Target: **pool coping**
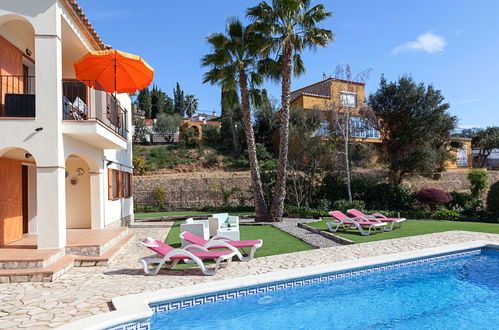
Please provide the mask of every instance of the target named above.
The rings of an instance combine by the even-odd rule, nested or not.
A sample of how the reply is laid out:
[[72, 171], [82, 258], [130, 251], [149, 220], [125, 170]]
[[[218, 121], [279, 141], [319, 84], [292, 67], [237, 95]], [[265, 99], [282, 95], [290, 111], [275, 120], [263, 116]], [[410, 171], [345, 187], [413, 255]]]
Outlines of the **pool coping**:
[[111, 300], [115, 310], [110, 312], [90, 316], [70, 323], [60, 327], [57, 329], [104, 329], [148, 319], [154, 314], [149, 305], [153, 304], [195, 296], [199, 296], [246, 287], [257, 286], [273, 282], [284, 281], [327, 273], [342, 272], [358, 268], [375, 266], [381, 264], [399, 262], [410, 259], [430, 257], [434, 255], [457, 252], [462, 250], [483, 248], [488, 247], [499, 248], [499, 245], [490, 241], [482, 240], [436, 247], [359, 259], [348, 260], [303, 268], [285, 270], [256, 275], [213, 281], [194, 285], [163, 289], [116, 297]]

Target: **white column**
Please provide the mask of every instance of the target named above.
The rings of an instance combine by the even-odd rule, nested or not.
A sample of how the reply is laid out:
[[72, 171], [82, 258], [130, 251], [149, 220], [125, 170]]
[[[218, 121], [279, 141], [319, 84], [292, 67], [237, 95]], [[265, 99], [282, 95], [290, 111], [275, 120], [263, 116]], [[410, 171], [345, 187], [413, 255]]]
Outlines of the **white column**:
[[104, 205], [102, 205], [103, 197], [103, 191], [104, 187], [101, 185], [102, 179], [102, 169], [98, 172], [90, 172], [90, 181], [91, 215], [91, 229], [100, 229], [104, 228]]
[[65, 169], [57, 167], [49, 167], [47, 168], [39, 167], [37, 171], [37, 182], [38, 190], [37, 194], [38, 206], [38, 249], [45, 249], [63, 248], [66, 244], [66, 216], [65, 181]]
[[65, 184], [65, 162], [63, 148], [62, 125], [62, 55], [60, 33], [60, 29], [53, 35], [48, 34], [40, 35], [35, 35], [36, 63], [35, 71], [36, 87], [36, 120], [44, 130], [39, 132], [41, 141], [45, 141], [44, 145], [36, 146], [39, 150], [37, 160], [37, 206], [38, 248], [42, 249], [57, 248], [63, 248], [66, 244], [66, 207]]

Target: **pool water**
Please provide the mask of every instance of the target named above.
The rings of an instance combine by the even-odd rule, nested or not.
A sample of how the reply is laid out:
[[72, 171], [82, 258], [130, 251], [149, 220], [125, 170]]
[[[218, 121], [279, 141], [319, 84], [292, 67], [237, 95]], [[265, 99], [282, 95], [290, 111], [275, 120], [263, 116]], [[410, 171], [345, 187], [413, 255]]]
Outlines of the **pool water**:
[[157, 313], [151, 318], [151, 329], [367, 329], [499, 329], [499, 253], [495, 251], [483, 250], [478, 254], [451, 258], [323, 282], [195, 306], [179, 310]]

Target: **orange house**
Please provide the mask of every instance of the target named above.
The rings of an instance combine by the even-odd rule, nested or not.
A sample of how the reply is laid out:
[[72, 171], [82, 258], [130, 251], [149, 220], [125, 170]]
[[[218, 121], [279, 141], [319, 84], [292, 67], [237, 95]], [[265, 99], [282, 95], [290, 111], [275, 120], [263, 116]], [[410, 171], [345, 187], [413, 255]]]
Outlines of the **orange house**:
[[[341, 79], [329, 78], [304, 87], [291, 92], [290, 107], [301, 109], [304, 111], [319, 111], [325, 115], [325, 118], [334, 111], [341, 113], [350, 112], [351, 128], [351, 140], [361, 142], [375, 144], [376, 154], [370, 161], [376, 162], [382, 158], [384, 148], [380, 133], [377, 129], [370, 127], [362, 117], [361, 112], [365, 105], [365, 84]], [[467, 139], [459, 139], [463, 144], [462, 148], [455, 153], [455, 160], [447, 162], [446, 168], [450, 169], [461, 168], [470, 168], [472, 164], [471, 140]], [[325, 121], [318, 135], [322, 135], [327, 136], [329, 132], [329, 123]]]

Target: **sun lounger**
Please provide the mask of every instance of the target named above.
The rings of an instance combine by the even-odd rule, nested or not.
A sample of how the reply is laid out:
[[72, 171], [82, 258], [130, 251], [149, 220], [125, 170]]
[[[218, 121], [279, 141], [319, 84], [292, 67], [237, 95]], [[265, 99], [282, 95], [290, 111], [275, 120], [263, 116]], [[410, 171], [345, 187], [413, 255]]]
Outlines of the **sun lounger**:
[[[255, 251], [262, 246], [263, 242], [262, 240], [253, 240], [237, 241], [226, 238], [220, 236], [216, 236], [209, 240], [209, 241], [202, 238], [189, 232], [183, 232], [180, 234], [180, 238], [188, 242], [198, 245], [202, 246], [208, 249], [228, 249], [238, 253], [236, 254], [241, 261], [247, 261], [251, 260], [254, 256]], [[240, 253], [238, 249], [240, 249], [247, 255], [244, 258]], [[251, 249], [247, 252], [246, 249]]]
[[385, 231], [390, 231], [396, 228], [400, 228], [402, 225], [402, 223], [407, 220], [404, 218], [388, 218], [382, 214], [378, 213], [370, 214], [372, 215], [367, 215], [360, 211], [355, 209], [350, 209], [346, 212], [355, 217], [362, 217], [368, 220], [379, 221], [386, 223], [387, 223], [387, 226], [385, 227]]
[[[218, 270], [221, 262], [226, 260], [228, 264], [237, 253], [231, 250], [217, 251], [211, 251], [201, 246], [193, 244], [182, 249], [174, 248], [169, 245], [157, 240], [151, 238], [147, 238], [140, 243], [161, 256], [159, 257], [149, 257], [141, 258], [139, 261], [143, 266], [146, 275], [157, 275], [164, 263], [171, 262], [166, 268], [172, 268], [181, 260], [193, 262], [197, 264], [204, 275], [214, 275]], [[211, 260], [217, 261], [214, 269], [207, 269], [203, 261], [204, 260]], [[150, 269], [150, 265], [159, 264], [155, 269]]]
[[377, 232], [382, 232], [387, 224], [380, 221], [373, 221], [360, 217], [350, 218], [341, 212], [339, 211], [333, 211], [328, 214], [338, 220], [336, 221], [331, 221], [327, 223], [330, 231], [335, 232], [341, 229], [347, 230], [356, 228], [361, 234], [365, 236], [369, 235], [372, 231]]

